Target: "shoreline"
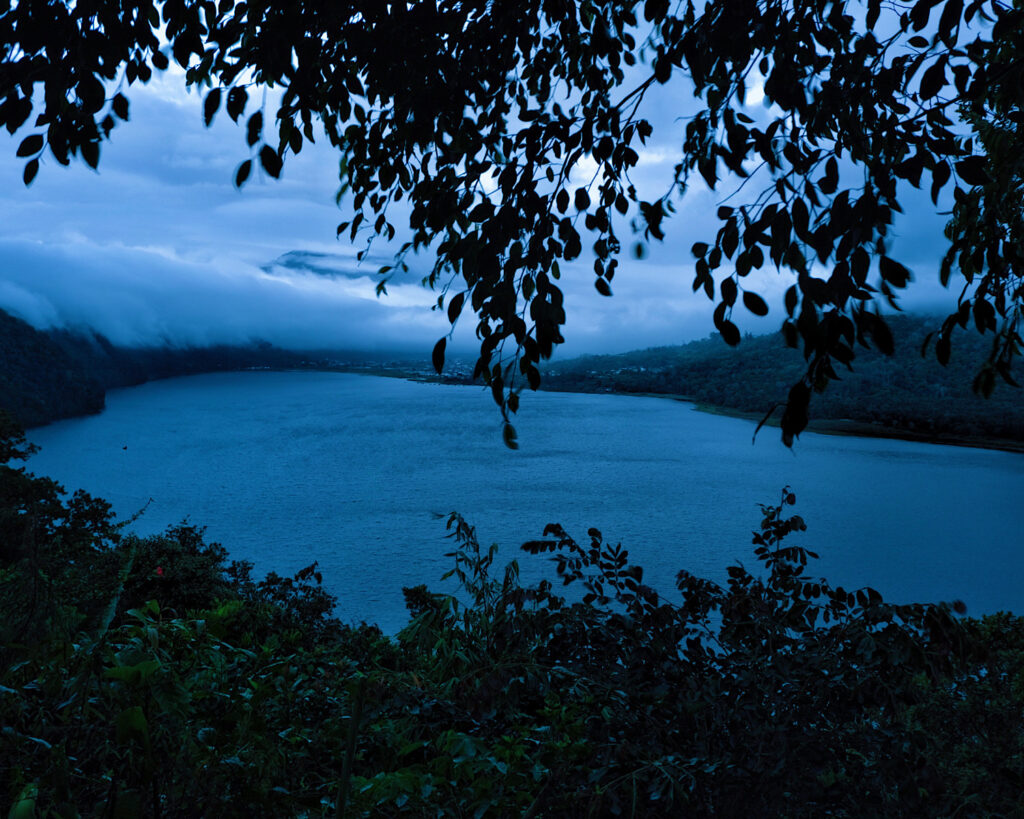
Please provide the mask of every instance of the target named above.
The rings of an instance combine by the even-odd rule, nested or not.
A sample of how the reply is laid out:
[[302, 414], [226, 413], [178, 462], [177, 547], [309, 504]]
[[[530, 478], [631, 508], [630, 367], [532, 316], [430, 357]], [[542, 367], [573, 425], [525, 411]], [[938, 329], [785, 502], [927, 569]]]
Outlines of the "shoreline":
[[[835, 419], [811, 418], [805, 431], [825, 435], [904, 440], [914, 442], [1018, 453], [1024, 453], [1024, 441], [988, 438], [968, 435], [947, 435], [921, 432], [850, 419]], [[545, 390], [542, 386], [543, 391], [555, 392], [597, 394], [659, 398], [691, 404], [695, 410], [709, 414], [751, 421], [756, 425], [765, 417], [763, 413], [746, 411], [699, 402], [684, 394], [668, 393], [575, 390]], [[778, 407], [764, 424], [761, 433], [766, 429], [779, 429]]]
[[[851, 419], [819, 419], [810, 420], [805, 431], [826, 435], [905, 440], [913, 442], [954, 446], [1018, 453], [1024, 453], [1024, 441], [988, 438], [968, 435], [946, 435], [920, 432]], [[262, 371], [291, 372], [334, 372], [402, 379], [413, 382], [469, 386], [480, 385], [460, 377], [440, 376], [400, 369], [378, 369], [351, 366], [321, 367], [280, 367], [242, 368], [233, 372]], [[709, 414], [746, 420], [756, 424], [764, 417], [763, 413], [746, 411], [700, 402], [685, 394], [604, 390], [563, 390], [546, 388], [542, 385], [540, 389], [545, 392], [575, 393], [656, 398], [691, 404], [695, 410]], [[25, 429], [41, 427], [60, 420], [85, 416], [96, 413], [83, 413], [53, 420], [44, 424], [34, 425]], [[778, 429], [780, 425], [776, 416], [764, 422], [764, 428]], [[141, 383], [177, 377], [185, 377], [204, 373], [189, 373], [150, 379]]]

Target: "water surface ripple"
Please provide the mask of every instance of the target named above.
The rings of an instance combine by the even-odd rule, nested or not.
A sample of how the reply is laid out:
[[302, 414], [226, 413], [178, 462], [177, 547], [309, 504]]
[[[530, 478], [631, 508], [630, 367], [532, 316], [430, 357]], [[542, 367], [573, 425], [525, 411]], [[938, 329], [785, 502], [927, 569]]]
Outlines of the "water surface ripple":
[[443, 523], [433, 517], [456, 509], [474, 523], [483, 543], [500, 542], [503, 559], [519, 558], [527, 580], [547, 571], [542, 558], [523, 556], [516, 547], [556, 520], [583, 541], [590, 525], [628, 548], [658, 589], [670, 593], [679, 568], [721, 581], [731, 560], [753, 565], [749, 533], [760, 522], [759, 503], [775, 502], [783, 485], [792, 485], [809, 530], [801, 542], [823, 555], [813, 571], [847, 587], [869, 584], [900, 601], [963, 598], [972, 613], [1024, 609], [1021, 499], [1024, 495], [1024, 455], [902, 441], [804, 434], [792, 453], [767, 429], [751, 444], [751, 422], [696, 412], [690, 405], [666, 399], [602, 395], [543, 393], [525, 395], [517, 425], [522, 449], [512, 452], [503, 447], [497, 410], [481, 388], [416, 383], [386, 378], [322, 372], [243, 372], [165, 380], [110, 393], [104, 413], [32, 430], [29, 438], [42, 447], [29, 469], [110, 500], [119, 515], [128, 516], [153, 499], [134, 529], [154, 533], [188, 516], [236, 557], [254, 561], [259, 572], [290, 573], [317, 560], [346, 620], [368, 620], [394, 632], [405, 622], [401, 586], [435, 582], [450, 567]]

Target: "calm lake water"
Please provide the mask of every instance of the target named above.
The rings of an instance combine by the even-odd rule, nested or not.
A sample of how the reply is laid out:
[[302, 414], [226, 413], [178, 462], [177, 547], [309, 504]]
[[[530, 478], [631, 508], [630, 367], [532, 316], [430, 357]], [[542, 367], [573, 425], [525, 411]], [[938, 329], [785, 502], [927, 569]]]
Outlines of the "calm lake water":
[[501, 442], [499, 415], [487, 392], [479, 389], [346, 374], [306, 372], [245, 372], [174, 379], [111, 392], [104, 413], [32, 430], [29, 438], [42, 447], [29, 469], [110, 500], [119, 516], [129, 516], [153, 499], [133, 530], [148, 535], [188, 517], [238, 558], [254, 561], [258, 572], [291, 573], [317, 560], [344, 620], [376, 622], [392, 633], [405, 623], [401, 586], [436, 582], [450, 566], [444, 522], [433, 517], [456, 509], [475, 525], [482, 544], [501, 543], [500, 563], [517, 557], [527, 581], [551, 572], [547, 560], [520, 553], [519, 543], [540, 537], [546, 523], [557, 521], [582, 542], [590, 525], [627, 547], [658, 590], [669, 592], [680, 567], [721, 582], [730, 563], [754, 564], [749, 534], [760, 523], [759, 503], [776, 503], [783, 485], [792, 486], [809, 529], [800, 542], [822, 554], [812, 571], [849, 588], [868, 584], [897, 601], [965, 600], [971, 614], [1024, 609], [1024, 455], [899, 441], [804, 434], [792, 453], [780, 445], [777, 430], [764, 430], [752, 445], [752, 422], [700, 413], [685, 403], [656, 398], [552, 393], [525, 394], [518, 422], [521, 450], [509, 452]]

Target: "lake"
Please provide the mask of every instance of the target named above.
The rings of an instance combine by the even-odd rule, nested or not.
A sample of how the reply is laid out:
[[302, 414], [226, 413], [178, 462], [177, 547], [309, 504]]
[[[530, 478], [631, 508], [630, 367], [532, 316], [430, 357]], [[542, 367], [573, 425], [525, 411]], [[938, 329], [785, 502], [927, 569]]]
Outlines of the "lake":
[[133, 530], [153, 534], [187, 517], [238, 559], [252, 560], [259, 574], [272, 570], [286, 575], [318, 560], [327, 587], [339, 597], [338, 614], [347, 621], [368, 620], [393, 633], [406, 622], [400, 587], [436, 581], [451, 566], [442, 515], [456, 509], [475, 525], [482, 544], [500, 543], [499, 563], [518, 558], [526, 581], [552, 573], [548, 561], [521, 553], [519, 543], [540, 537], [546, 523], [557, 521], [584, 543], [591, 525], [629, 549], [650, 584], [670, 595], [678, 568], [722, 582], [730, 562], [754, 563], [749, 533], [760, 524], [759, 503], [777, 503], [783, 486], [791, 485], [809, 529], [799, 542], [822, 554], [810, 571], [846, 587], [869, 585], [900, 602], [963, 599], [973, 615], [1004, 609], [1024, 612], [1024, 455], [892, 440], [805, 434], [789, 452], [770, 428], [751, 441], [754, 423], [703, 413], [680, 401], [626, 396], [549, 393], [524, 394], [517, 425], [521, 449], [511, 452], [502, 444], [499, 413], [484, 389], [327, 372], [242, 372], [173, 379], [110, 392], [104, 413], [32, 430], [28, 437], [42, 449], [29, 463], [30, 470], [107, 499], [123, 518], [149, 504]]

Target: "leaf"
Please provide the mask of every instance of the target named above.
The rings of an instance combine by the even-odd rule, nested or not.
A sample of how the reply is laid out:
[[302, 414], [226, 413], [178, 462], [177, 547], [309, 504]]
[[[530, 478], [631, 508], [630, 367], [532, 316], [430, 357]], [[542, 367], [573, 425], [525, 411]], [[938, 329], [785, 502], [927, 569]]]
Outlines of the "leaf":
[[208, 127], [210, 126], [216, 113], [220, 106], [221, 92], [221, 88], [213, 88], [207, 95], [204, 102], [204, 124]]
[[917, 0], [910, 12], [909, 16], [915, 31], [921, 31], [928, 23], [931, 9], [934, 4], [934, 0]]
[[768, 410], [757, 425], [752, 437], [752, 443], [756, 441], [756, 437], [761, 428], [765, 425], [777, 408], [778, 408], [779, 404], [775, 402]]
[[577, 210], [584, 211], [588, 209], [590, 205], [590, 199], [586, 190], [581, 187], [576, 190], [574, 197], [574, 204]]
[[82, 157], [88, 166], [94, 169], [98, 166], [100, 151], [99, 143], [97, 139], [96, 141], [83, 142], [80, 148]]
[[42, 150], [44, 143], [42, 134], [32, 134], [24, 139], [20, 144], [15, 155], [19, 157], [27, 157], [38, 153]]
[[119, 713], [115, 720], [116, 736], [119, 742], [126, 743], [136, 740], [148, 746], [148, 724], [145, 716], [140, 706], [132, 706]]
[[869, 0], [868, 5], [868, 10], [866, 18], [866, 23], [868, 30], [873, 30], [879, 16], [881, 8], [881, 0]]
[[792, 316], [794, 313], [798, 303], [799, 294], [797, 285], [794, 284], [789, 287], [786, 292], [784, 297], [785, 305], [788, 314]]
[[8, 819], [35, 819], [36, 815], [35, 807], [38, 796], [38, 787], [36, 783], [29, 783], [24, 786], [17, 798], [13, 803], [8, 814]]
[[23, 181], [26, 186], [30, 185], [34, 179], [39, 169], [39, 159], [31, 159], [26, 165], [23, 172]]
[[937, 204], [938, 197], [943, 186], [947, 183], [950, 178], [951, 174], [950, 168], [947, 162], [939, 162], [932, 172], [932, 177], [931, 196], [933, 204]]
[[235, 123], [244, 111], [248, 98], [248, 93], [244, 88], [238, 87], [233, 87], [228, 92], [226, 108], [228, 115]]
[[465, 292], [459, 292], [450, 301], [447, 310], [447, 315], [451, 324], [455, 324], [462, 310], [465, 298]]
[[506, 421], [503, 425], [502, 433], [504, 445], [508, 448], [514, 450], [518, 449], [517, 434], [513, 425]]
[[595, 287], [599, 293], [603, 296], [609, 297], [613, 295], [609, 284], [604, 278], [598, 277], [595, 281]]
[[935, 96], [946, 84], [945, 70], [946, 66], [946, 59], [944, 55], [925, 71], [920, 84], [919, 94], [922, 101], [928, 100]]
[[838, 164], [835, 157], [831, 156], [826, 163], [826, 171], [824, 177], [818, 182], [818, 186], [821, 191], [827, 195], [834, 193], [838, 185]]
[[261, 149], [259, 155], [260, 162], [264, 170], [271, 176], [275, 178], [279, 178], [282, 168], [282, 162], [280, 156], [268, 145], [264, 145]]
[[730, 277], [722, 280], [720, 287], [721, 294], [723, 303], [728, 306], [732, 306], [735, 302], [738, 292], [736, 281]]
[[724, 341], [730, 346], [734, 347], [739, 345], [741, 340], [741, 335], [739, 330], [735, 324], [726, 318], [719, 324], [718, 329]]
[[247, 159], [238, 166], [235, 176], [235, 186], [240, 189], [250, 175], [252, 166], [252, 160]]
[[261, 112], [257, 110], [249, 119], [247, 123], [247, 142], [250, 147], [260, 141], [263, 125], [263, 117]]
[[118, 93], [112, 98], [111, 107], [115, 115], [123, 121], [129, 120], [129, 102], [123, 94]]
[[799, 381], [791, 387], [781, 422], [783, 443], [788, 447], [792, 447], [793, 441], [806, 427], [808, 422], [808, 410], [811, 394], [811, 389], [805, 382]]
[[769, 311], [768, 306], [762, 297], [755, 293], [750, 291], [744, 291], [743, 296], [743, 302], [745, 307], [753, 314], [759, 316], [766, 316]]
[[956, 33], [959, 28], [960, 20], [963, 10], [963, 0], [945, 0], [938, 27], [938, 35], [949, 48], [954, 47], [956, 40]]
[[443, 370], [445, 358], [446, 341], [446, 337], [442, 337], [435, 345], [432, 352], [432, 362], [436, 372], [440, 374]]
[[909, 270], [901, 264], [886, 256], [882, 256], [879, 260], [879, 269], [882, 279], [897, 288], [904, 288], [911, 279], [911, 274]]
[[960, 178], [966, 183], [973, 186], [979, 186], [992, 181], [986, 170], [986, 157], [979, 155], [966, 157], [966, 158], [956, 163], [956, 171]]

